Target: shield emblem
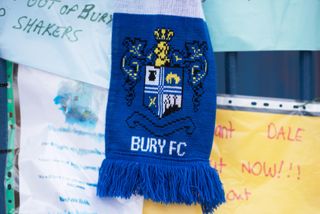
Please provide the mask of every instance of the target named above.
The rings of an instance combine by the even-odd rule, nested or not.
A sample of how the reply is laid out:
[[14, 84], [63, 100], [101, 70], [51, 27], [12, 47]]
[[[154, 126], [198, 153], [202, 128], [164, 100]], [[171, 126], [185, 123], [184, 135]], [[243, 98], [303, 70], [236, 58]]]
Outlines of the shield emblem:
[[144, 104], [149, 110], [160, 118], [162, 118], [180, 110], [182, 108], [183, 92], [183, 69], [175, 67], [164, 67], [146, 66], [145, 78], [144, 91]]

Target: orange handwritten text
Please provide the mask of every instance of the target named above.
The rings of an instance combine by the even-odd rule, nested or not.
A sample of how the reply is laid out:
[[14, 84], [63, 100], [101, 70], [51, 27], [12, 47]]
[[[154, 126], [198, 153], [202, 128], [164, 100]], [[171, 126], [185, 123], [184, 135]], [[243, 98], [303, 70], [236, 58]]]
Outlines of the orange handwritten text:
[[241, 169], [242, 173], [246, 173], [255, 176], [263, 176], [273, 178], [281, 178], [281, 176], [285, 176], [285, 174], [287, 178], [293, 177], [295, 176], [299, 181], [301, 173], [301, 169], [300, 165], [295, 165], [291, 162], [287, 164], [283, 161], [283, 160], [278, 163], [273, 163], [271, 164], [264, 161], [256, 161], [252, 163], [248, 161], [241, 164]]
[[232, 137], [232, 135], [235, 130], [233, 127], [233, 125], [231, 121], [228, 121], [228, 125], [225, 125], [217, 124], [215, 128], [215, 137], [223, 139], [231, 139]]
[[221, 174], [223, 171], [223, 170], [227, 165], [223, 160], [223, 159], [221, 156], [218, 161], [215, 161], [211, 159], [210, 160], [211, 165]]
[[282, 126], [277, 126], [276, 124], [272, 123], [271, 122], [268, 126], [267, 133], [267, 138], [273, 140], [282, 140], [294, 142], [301, 142], [303, 137], [302, 134], [304, 131], [304, 129], [300, 128], [295, 128], [295, 129], [289, 126], [288, 127]]
[[247, 188], [242, 189], [244, 190], [239, 191], [232, 189], [227, 192], [226, 193], [226, 197], [227, 201], [236, 201], [234, 200], [238, 201], [249, 200], [249, 197], [253, 194], [247, 190]]

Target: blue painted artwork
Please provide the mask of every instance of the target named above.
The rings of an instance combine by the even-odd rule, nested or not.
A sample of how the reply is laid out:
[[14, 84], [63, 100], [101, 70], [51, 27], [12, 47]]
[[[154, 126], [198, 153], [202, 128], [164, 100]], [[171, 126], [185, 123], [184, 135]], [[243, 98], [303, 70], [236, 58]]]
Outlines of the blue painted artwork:
[[97, 108], [95, 102], [94, 95], [93, 97], [94, 92], [92, 86], [82, 83], [78, 83], [74, 84], [66, 82], [63, 82], [60, 87], [57, 95], [54, 99], [54, 103], [60, 107], [59, 109], [62, 111], [65, 116], [65, 122], [72, 125], [78, 125], [82, 127], [89, 128], [95, 128], [98, 118], [95, 112]]

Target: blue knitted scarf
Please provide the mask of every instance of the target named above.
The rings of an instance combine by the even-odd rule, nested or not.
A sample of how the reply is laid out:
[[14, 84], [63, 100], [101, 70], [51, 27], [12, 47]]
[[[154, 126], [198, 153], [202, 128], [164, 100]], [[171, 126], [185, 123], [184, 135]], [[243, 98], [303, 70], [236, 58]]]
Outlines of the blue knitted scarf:
[[141, 195], [156, 202], [166, 203], [201, 204], [204, 213], [210, 213], [220, 204], [225, 201], [223, 188], [216, 170], [210, 166], [209, 161], [213, 138], [216, 103], [215, 66], [213, 52], [206, 24], [202, 19], [160, 15], [135, 15], [116, 13], [113, 20], [112, 57], [112, 68], [106, 120], [106, 157], [100, 169], [97, 193], [101, 197], [117, 197], [130, 198], [133, 194]]

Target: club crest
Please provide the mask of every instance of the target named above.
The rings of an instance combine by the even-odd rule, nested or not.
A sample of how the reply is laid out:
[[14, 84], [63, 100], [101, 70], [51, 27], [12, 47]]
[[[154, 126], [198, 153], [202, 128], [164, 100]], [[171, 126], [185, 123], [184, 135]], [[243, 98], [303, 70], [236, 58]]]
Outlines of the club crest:
[[164, 28], [158, 28], [153, 33], [154, 39], [153, 46], [148, 49], [147, 41], [140, 38], [126, 38], [123, 44], [127, 49], [122, 59], [121, 69], [125, 75], [124, 82], [124, 87], [127, 92], [126, 99], [128, 107], [132, 105], [133, 100], [137, 97], [136, 92], [136, 86], [140, 81], [144, 81], [142, 100], [142, 105], [149, 110], [160, 119], [173, 114], [183, 109], [184, 95], [183, 97], [184, 87], [192, 87], [193, 95], [187, 97], [193, 104], [193, 110], [198, 112], [200, 105], [200, 99], [204, 92], [203, 88], [204, 80], [207, 74], [208, 67], [206, 58], [207, 46], [207, 42], [191, 41], [185, 42], [184, 50], [180, 50], [176, 49], [173, 41], [175, 34], [173, 30]]
[[183, 68], [165, 67], [146, 66], [145, 78], [144, 91], [144, 105], [156, 115], [160, 118], [162, 118], [182, 109], [183, 91]]

